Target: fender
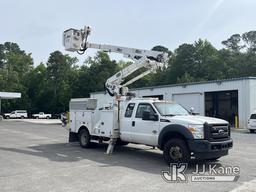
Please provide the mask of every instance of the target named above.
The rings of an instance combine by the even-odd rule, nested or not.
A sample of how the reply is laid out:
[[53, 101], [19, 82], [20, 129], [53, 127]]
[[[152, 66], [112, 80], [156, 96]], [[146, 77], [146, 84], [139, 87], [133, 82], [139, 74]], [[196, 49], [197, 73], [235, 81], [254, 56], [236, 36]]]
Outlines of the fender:
[[175, 133], [177, 133], [181, 135], [187, 139], [188, 140], [193, 140], [194, 138], [193, 136], [186, 127], [178, 124], [170, 124], [172, 125], [168, 125], [163, 128], [160, 133], [158, 139], [158, 146], [160, 149], [164, 141], [165, 140], [163, 140], [166, 134]]

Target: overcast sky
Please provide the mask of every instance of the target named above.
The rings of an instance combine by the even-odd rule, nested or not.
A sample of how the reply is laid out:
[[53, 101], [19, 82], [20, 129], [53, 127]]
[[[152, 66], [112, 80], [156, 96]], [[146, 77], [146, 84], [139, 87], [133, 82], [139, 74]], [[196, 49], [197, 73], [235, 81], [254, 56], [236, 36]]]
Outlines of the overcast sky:
[[[91, 42], [149, 49], [156, 45], [162, 45], [167, 47], [172, 50], [176, 48], [183, 43], [191, 43], [199, 38], [208, 39], [216, 48], [221, 48], [221, 41], [226, 39], [233, 34], [246, 32], [252, 30], [256, 30], [256, 0], [125, 0], [90, 0], [79, 0], [77, 1], [66, 0], [0, 0], [0, 29], [0, 44], [9, 41], [18, 43], [22, 49], [31, 53], [36, 66], [42, 61], [46, 62], [50, 53], [56, 50], [64, 51], [62, 44], [62, 31], [71, 27], [80, 29], [85, 25], [90, 25], [93, 30], [89, 39]], [[82, 62], [88, 55], [93, 55], [95, 51], [89, 50], [85, 55], [78, 57]], [[78, 56], [76, 53], [71, 55]]]

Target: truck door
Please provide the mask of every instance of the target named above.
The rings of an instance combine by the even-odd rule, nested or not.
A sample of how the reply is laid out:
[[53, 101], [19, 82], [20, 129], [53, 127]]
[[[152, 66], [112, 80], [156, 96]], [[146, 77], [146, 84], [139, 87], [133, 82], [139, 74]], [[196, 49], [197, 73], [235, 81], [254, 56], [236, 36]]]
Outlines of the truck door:
[[144, 111], [149, 111], [151, 116], [154, 116], [156, 113], [155, 109], [153, 107], [150, 103], [140, 103], [137, 107], [137, 109], [135, 115], [133, 116], [132, 123], [131, 133], [132, 141], [136, 143], [141, 143], [149, 145], [156, 146], [158, 141], [159, 127], [159, 120], [142, 120], [142, 116]]
[[130, 139], [132, 139], [131, 134], [132, 136], [132, 120], [133, 120], [132, 116], [134, 112], [135, 104], [136, 103], [129, 103], [126, 108], [124, 116], [122, 117], [120, 130], [121, 132], [121, 140], [129, 142], [133, 141]]

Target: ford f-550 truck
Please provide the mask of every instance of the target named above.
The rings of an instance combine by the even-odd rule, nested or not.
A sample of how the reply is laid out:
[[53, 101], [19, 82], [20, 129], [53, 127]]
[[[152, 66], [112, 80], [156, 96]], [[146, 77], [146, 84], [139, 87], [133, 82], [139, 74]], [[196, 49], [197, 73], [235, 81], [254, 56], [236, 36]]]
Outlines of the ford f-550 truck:
[[[111, 154], [116, 144], [138, 143], [156, 147], [163, 151], [163, 155], [165, 160], [168, 164], [172, 162], [188, 162], [191, 158], [206, 159], [215, 159], [228, 154], [228, 150], [232, 147], [232, 140], [230, 137], [230, 128], [228, 122], [220, 119], [190, 115], [181, 105], [171, 102], [158, 100], [153, 98], [149, 99], [135, 98], [134, 94], [129, 92], [127, 86], [148, 74], [161, 69], [168, 60], [168, 54], [161, 51], [137, 49], [112, 45], [89, 43], [87, 40], [91, 32], [89, 25], [80, 30], [71, 28], [63, 32], [63, 44], [66, 51], [76, 51], [82, 55], [89, 47], [106, 52], [113, 52], [121, 54], [134, 62], [107, 79], [104, 85], [108, 94], [113, 97], [113, 102], [106, 106], [97, 106], [97, 99], [72, 99], [70, 102], [70, 125], [69, 142], [79, 141], [81, 146], [85, 148], [90, 146], [91, 142], [99, 142], [108, 141], [109, 145], [107, 150], [107, 154]], [[140, 73], [128, 80], [127, 78], [136, 71]], [[67, 125], [65, 121], [69, 118], [63, 118], [63, 125]]]
[[[97, 99], [72, 99], [70, 102], [70, 127], [69, 142], [79, 141], [82, 148], [86, 148], [90, 146], [92, 142], [98, 142], [109, 141], [113, 133], [115, 126], [115, 121], [120, 123], [119, 137], [117, 143], [123, 144], [134, 143], [157, 147], [162, 150], [164, 159], [168, 164], [172, 162], [187, 162], [192, 158], [214, 160], [228, 154], [228, 150], [232, 147], [233, 142], [230, 136], [230, 127], [228, 122], [220, 119], [201, 116], [192, 115], [180, 105], [176, 103], [167, 101], [163, 101], [153, 98], [133, 98], [130, 100], [120, 100], [120, 110], [109, 107], [97, 108]], [[119, 112], [119, 118], [115, 119]]]

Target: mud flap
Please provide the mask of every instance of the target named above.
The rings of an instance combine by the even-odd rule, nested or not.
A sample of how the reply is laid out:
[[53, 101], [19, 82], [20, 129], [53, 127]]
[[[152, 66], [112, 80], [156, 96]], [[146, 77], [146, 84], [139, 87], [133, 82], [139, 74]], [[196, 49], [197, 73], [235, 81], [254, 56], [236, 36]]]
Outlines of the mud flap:
[[79, 141], [78, 136], [78, 134], [73, 132], [69, 132], [69, 142], [78, 142]]

